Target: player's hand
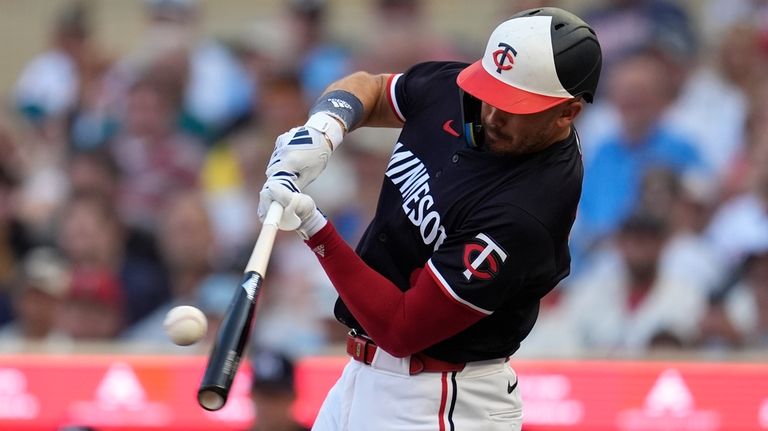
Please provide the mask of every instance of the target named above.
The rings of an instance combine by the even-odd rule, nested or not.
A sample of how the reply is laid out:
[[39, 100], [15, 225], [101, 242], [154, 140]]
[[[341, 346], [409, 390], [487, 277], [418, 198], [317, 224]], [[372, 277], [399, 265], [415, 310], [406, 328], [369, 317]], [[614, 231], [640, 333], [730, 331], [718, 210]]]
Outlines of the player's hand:
[[[299, 192], [299, 188], [295, 184], [296, 175], [281, 171], [270, 176], [262, 187], [259, 196], [259, 201], [257, 209], [257, 213], [259, 220], [263, 223], [271, 203], [275, 200], [272, 195], [268, 190], [278, 187], [284, 188], [290, 191]], [[278, 228], [282, 230], [294, 230], [299, 226], [300, 220], [296, 218], [294, 214], [284, 210], [282, 214], [281, 218], [278, 222]]]
[[[266, 182], [260, 193], [260, 202], [275, 201], [281, 204], [284, 208], [282, 217], [277, 226], [282, 230], [296, 230], [305, 241], [323, 228], [327, 222], [326, 218], [317, 208], [312, 198], [308, 195], [301, 193], [291, 184], [283, 180], [276, 179]], [[259, 208], [259, 218], [263, 220], [266, 214]]]
[[304, 188], [317, 178], [324, 169], [334, 149], [339, 146], [343, 138], [343, 129], [336, 119], [325, 113], [316, 113], [311, 116], [304, 126], [292, 129], [276, 138], [275, 147], [266, 169], [266, 176], [270, 177], [281, 172], [293, 177], [292, 181], [300, 189]]

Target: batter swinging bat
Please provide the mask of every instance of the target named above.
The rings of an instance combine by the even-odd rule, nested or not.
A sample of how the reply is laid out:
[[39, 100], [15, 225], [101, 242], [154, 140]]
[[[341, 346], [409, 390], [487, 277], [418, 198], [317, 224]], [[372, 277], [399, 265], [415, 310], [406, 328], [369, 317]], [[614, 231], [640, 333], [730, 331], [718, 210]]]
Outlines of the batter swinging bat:
[[266, 215], [260, 233], [245, 269], [244, 276], [233, 297], [218, 331], [216, 341], [210, 354], [206, 369], [198, 391], [198, 404], [209, 412], [221, 409], [225, 404], [242, 356], [248, 342], [253, 324], [257, 301], [278, 228], [278, 224], [284, 209], [276, 202], [272, 202]]

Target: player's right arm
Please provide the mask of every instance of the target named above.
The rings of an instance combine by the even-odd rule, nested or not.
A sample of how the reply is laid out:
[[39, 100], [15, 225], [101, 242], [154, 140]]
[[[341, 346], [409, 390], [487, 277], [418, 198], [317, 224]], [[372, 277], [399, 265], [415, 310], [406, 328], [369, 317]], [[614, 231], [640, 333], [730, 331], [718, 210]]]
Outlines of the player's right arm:
[[[267, 180], [262, 191], [274, 185], [279, 184], [295, 191], [301, 190], [317, 178], [324, 169], [333, 151], [338, 148], [347, 133], [359, 127], [367, 126], [378, 127], [400, 127], [402, 122], [396, 113], [389, 96], [393, 75], [386, 74], [374, 75], [364, 72], [356, 72], [331, 84], [310, 109], [308, 119], [304, 126], [291, 129], [277, 138], [274, 150], [266, 169]], [[258, 209], [259, 218], [263, 219], [272, 200], [261, 198]], [[281, 220], [281, 226], [288, 222]]]
[[385, 127], [398, 128], [403, 124], [392, 107], [390, 88], [394, 74], [382, 74], [374, 75], [360, 71], [334, 82], [325, 90], [324, 95], [336, 90], [346, 91], [358, 97], [362, 103], [364, 111], [360, 123], [357, 127]]

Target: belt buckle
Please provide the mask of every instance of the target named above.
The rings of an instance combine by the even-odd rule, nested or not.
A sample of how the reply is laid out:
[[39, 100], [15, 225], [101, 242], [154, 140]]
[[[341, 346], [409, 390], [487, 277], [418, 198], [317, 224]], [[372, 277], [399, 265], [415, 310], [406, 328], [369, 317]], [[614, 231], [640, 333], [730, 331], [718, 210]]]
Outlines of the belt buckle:
[[366, 356], [367, 347], [369, 343], [367, 339], [363, 337], [357, 336], [356, 332], [350, 331], [349, 335], [352, 339], [354, 346], [354, 351], [350, 352], [353, 358], [359, 361], [367, 364], [365, 356]]

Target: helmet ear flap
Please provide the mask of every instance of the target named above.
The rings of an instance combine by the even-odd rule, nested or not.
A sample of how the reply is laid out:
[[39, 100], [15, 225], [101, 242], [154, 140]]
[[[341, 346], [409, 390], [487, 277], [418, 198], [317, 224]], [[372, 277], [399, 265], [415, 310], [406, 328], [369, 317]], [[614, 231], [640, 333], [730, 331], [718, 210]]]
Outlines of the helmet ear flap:
[[462, 101], [462, 119], [464, 135], [467, 145], [473, 148], [481, 147], [485, 136], [482, 132], [482, 125], [480, 120], [481, 112], [481, 106], [482, 102], [478, 99], [462, 90], [460, 94]]

